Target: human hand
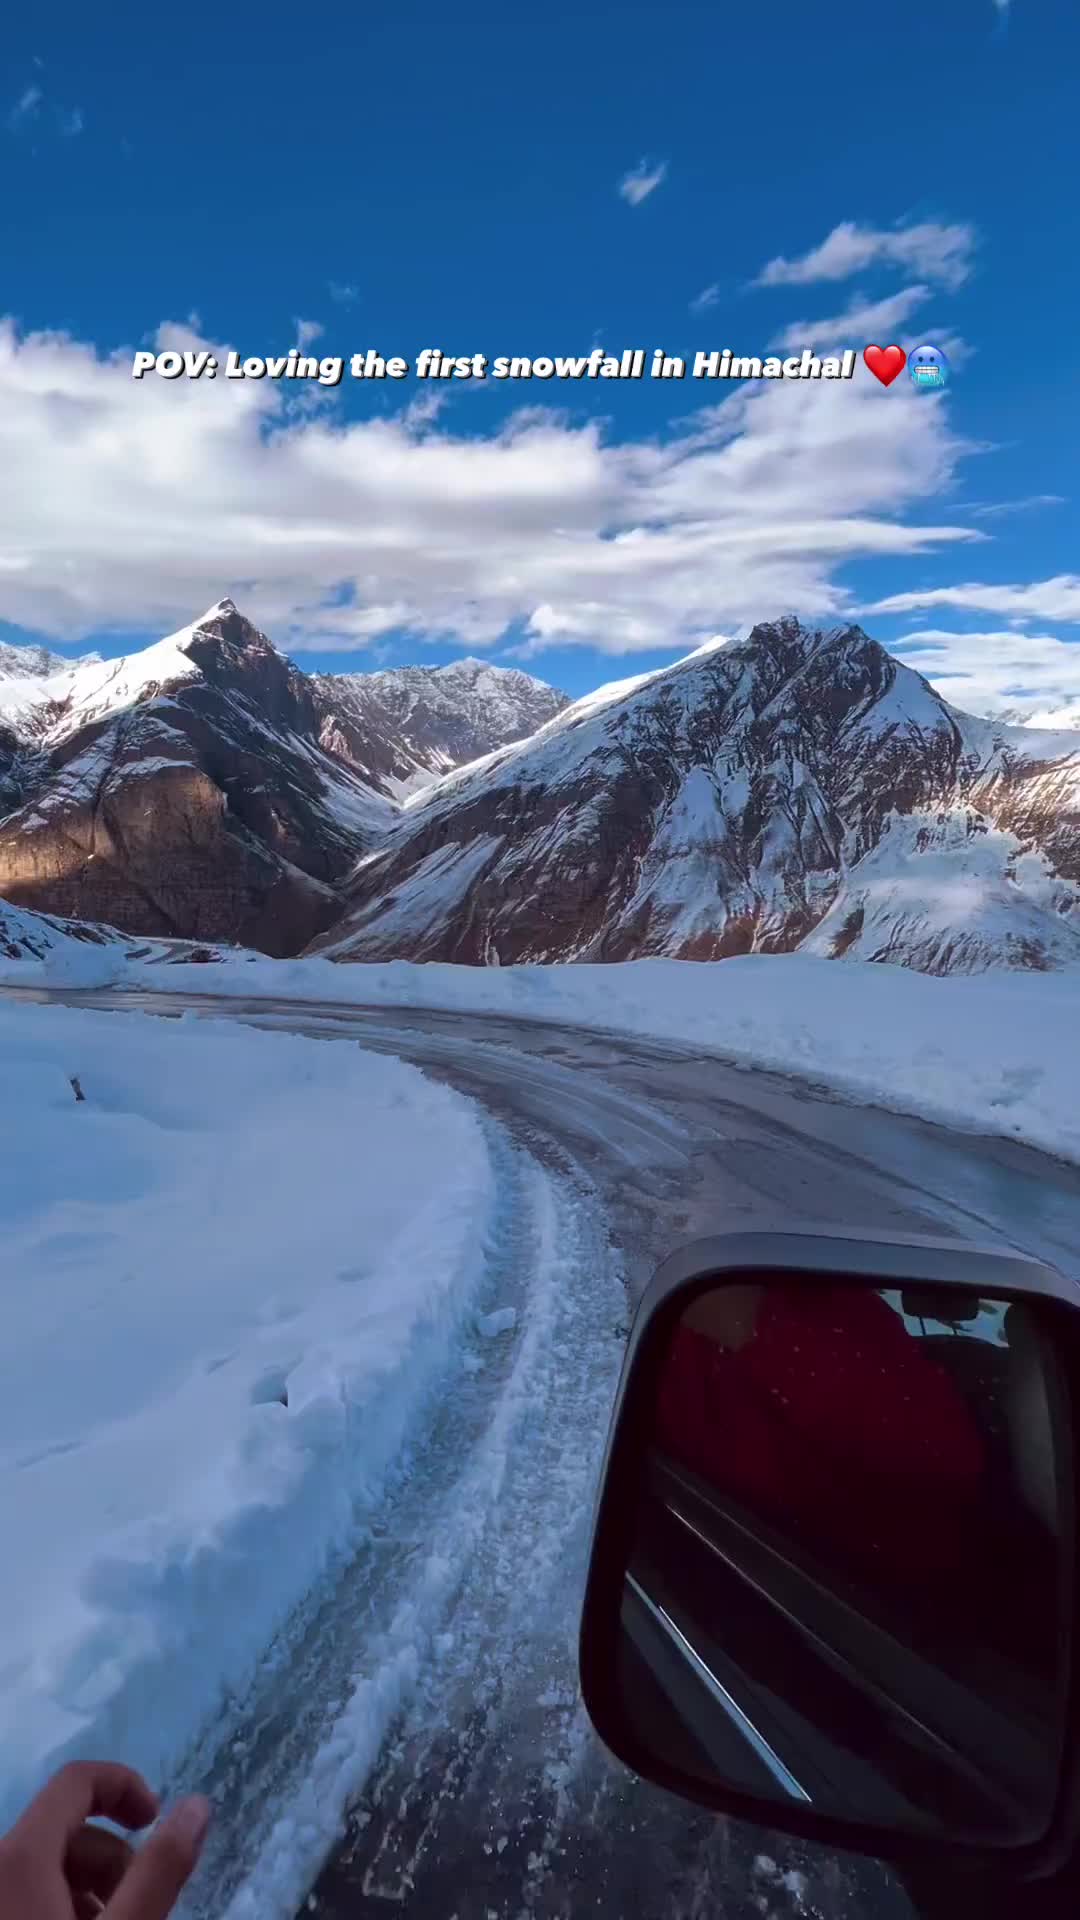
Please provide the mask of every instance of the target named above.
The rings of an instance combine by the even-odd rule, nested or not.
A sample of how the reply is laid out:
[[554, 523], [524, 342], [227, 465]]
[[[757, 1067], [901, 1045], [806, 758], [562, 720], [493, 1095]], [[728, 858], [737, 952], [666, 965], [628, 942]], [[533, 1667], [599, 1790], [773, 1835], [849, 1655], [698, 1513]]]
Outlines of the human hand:
[[97, 1815], [133, 1831], [145, 1829], [157, 1818], [158, 1800], [142, 1778], [127, 1766], [81, 1761], [64, 1766], [46, 1784], [8, 1833], [0, 1838], [0, 1920], [120, 1920], [166, 1920], [197, 1863], [212, 1810], [208, 1802], [197, 1795], [179, 1803], [137, 1853], [124, 1839], [88, 1822]]

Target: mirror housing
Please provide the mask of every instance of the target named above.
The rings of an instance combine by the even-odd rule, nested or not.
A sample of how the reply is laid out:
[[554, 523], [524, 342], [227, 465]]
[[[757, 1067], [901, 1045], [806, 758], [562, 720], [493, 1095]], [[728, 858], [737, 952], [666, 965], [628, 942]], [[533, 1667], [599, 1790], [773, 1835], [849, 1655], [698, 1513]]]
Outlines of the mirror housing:
[[[636, 1311], [613, 1413], [597, 1501], [580, 1640], [581, 1682], [586, 1709], [605, 1744], [639, 1776], [712, 1810], [825, 1845], [916, 1866], [963, 1862], [1023, 1881], [1058, 1872], [1080, 1841], [1080, 1679], [1074, 1644], [1077, 1586], [1076, 1488], [1080, 1485], [1080, 1290], [1056, 1272], [1016, 1253], [919, 1236], [870, 1236], [810, 1230], [741, 1233], [687, 1245], [661, 1266]], [[664, 1403], [678, 1411], [687, 1386], [667, 1373], [674, 1337], [720, 1316], [724, 1365], [749, 1339], [739, 1316], [781, 1299], [809, 1325], [820, 1303], [847, 1302], [864, 1341], [869, 1303], [940, 1382], [939, 1356], [978, 1352], [1005, 1368], [1013, 1351], [1046, 1366], [1041, 1415], [1052, 1427], [1050, 1479], [1036, 1470], [1017, 1475], [1035, 1533], [1048, 1524], [1053, 1540], [1037, 1594], [1049, 1632], [1029, 1635], [1028, 1648], [1049, 1663], [1033, 1697], [997, 1693], [999, 1666], [980, 1666], [984, 1622], [977, 1588], [967, 1657], [962, 1636], [928, 1652], [895, 1603], [887, 1554], [869, 1584], [833, 1559], [834, 1527], [826, 1551], [747, 1502], [747, 1476], [734, 1499], [675, 1457], [658, 1423]], [[836, 1512], [857, 1512], [839, 1453]], [[730, 1405], [719, 1373], [701, 1405]], [[731, 1430], [718, 1419], [720, 1468], [732, 1452]], [[921, 1442], [928, 1420], [918, 1393], [913, 1433]], [[850, 1453], [855, 1479], [865, 1466], [857, 1443]], [[886, 1498], [881, 1518], [887, 1541], [893, 1512]], [[989, 1570], [1019, 1563], [1009, 1550]], [[836, 1400], [817, 1396], [831, 1411], [836, 1439]]]

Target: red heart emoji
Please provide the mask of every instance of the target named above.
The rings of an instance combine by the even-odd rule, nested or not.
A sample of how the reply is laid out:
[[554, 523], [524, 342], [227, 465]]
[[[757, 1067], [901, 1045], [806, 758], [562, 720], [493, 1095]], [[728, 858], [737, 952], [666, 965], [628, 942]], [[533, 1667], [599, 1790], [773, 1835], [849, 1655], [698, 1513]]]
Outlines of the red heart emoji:
[[886, 388], [900, 373], [906, 364], [906, 355], [899, 345], [894, 343], [885, 348], [875, 344], [868, 345], [864, 350], [863, 359], [868, 368]]

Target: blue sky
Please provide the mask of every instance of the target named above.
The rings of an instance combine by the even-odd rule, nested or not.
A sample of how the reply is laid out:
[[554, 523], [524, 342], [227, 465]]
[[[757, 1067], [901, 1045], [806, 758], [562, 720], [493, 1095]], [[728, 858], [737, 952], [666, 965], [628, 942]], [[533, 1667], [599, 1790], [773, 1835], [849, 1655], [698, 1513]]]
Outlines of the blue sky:
[[[306, 666], [352, 668], [477, 653], [522, 664], [573, 692], [669, 661], [702, 638], [790, 608], [815, 622], [854, 618], [936, 676], [959, 704], [1055, 706], [1080, 695], [1080, 588], [1076, 551], [1075, 176], [1080, 17], [1073, 0], [947, 0], [923, 17], [837, 0], [820, 27], [792, 0], [757, 9], [669, 0], [665, 7], [555, 0], [542, 13], [483, 4], [331, 5], [308, 14], [270, 2], [210, 28], [135, 9], [22, 11], [6, 31], [1, 105], [0, 636], [115, 653], [183, 623], [227, 591]], [[281, 354], [303, 337], [310, 352], [548, 354], [660, 346], [691, 359], [696, 349], [944, 341], [954, 372], [944, 396], [878, 387], [861, 366], [852, 383], [584, 382], [307, 384], [131, 381], [131, 350], [149, 343]]]

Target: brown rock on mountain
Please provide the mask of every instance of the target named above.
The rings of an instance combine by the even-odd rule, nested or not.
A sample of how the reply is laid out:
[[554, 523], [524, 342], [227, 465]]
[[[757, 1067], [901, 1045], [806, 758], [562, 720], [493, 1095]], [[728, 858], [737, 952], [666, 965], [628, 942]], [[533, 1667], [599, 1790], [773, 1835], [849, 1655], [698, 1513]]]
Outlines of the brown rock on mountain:
[[126, 661], [90, 664], [45, 680], [46, 698], [16, 711], [18, 753], [9, 752], [8, 783], [22, 798], [0, 823], [0, 891], [15, 904], [155, 936], [226, 939], [274, 954], [290, 954], [337, 917], [336, 883], [388, 824], [393, 809], [318, 742], [319, 721], [309, 681], [225, 600], [193, 627]]

